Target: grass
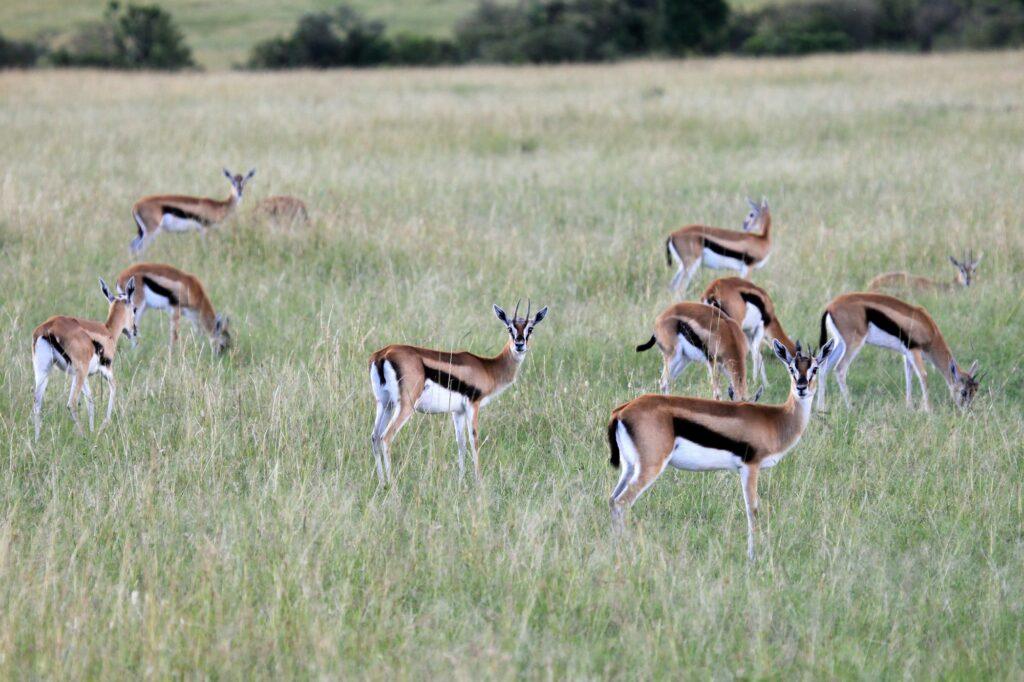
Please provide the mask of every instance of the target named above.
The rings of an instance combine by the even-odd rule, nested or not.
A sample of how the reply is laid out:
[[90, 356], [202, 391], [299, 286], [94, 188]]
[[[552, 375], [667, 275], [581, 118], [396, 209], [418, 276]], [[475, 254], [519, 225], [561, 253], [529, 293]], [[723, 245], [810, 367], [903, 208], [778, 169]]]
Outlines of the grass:
[[[9, 360], [0, 376], [0, 677], [171, 677], [202, 671], [220, 677], [478, 677], [1020, 678], [1024, 670], [1022, 463], [1020, 148], [1024, 125], [1024, 53], [916, 57], [867, 55], [780, 61], [720, 60], [562, 68], [155, 76], [56, 72], [0, 73], [0, 310], [0, 344]], [[754, 278], [771, 292], [789, 333], [815, 341], [823, 304], [889, 268], [950, 277], [946, 256], [970, 246], [986, 252], [976, 287], [953, 295], [922, 295], [961, 362], [977, 359], [992, 372], [970, 415], [956, 413], [936, 372], [931, 373], [932, 414], [902, 406], [902, 366], [893, 354], [867, 349], [850, 372], [856, 410], [832, 404], [783, 463], [763, 476], [759, 562], [747, 563], [743, 509], [736, 475], [667, 472], [630, 513], [622, 541], [610, 534], [606, 499], [617, 477], [608, 464], [604, 430], [611, 408], [657, 385], [658, 361], [632, 351], [669, 300], [663, 235], [688, 221], [739, 227], [745, 194], [770, 196], [777, 226], [774, 256]], [[114, 425], [103, 434], [77, 437], [63, 406], [69, 381], [56, 374], [49, 385], [41, 441], [31, 441], [29, 340], [32, 328], [51, 314], [104, 315], [97, 275], [112, 279], [127, 263], [131, 202], [149, 192], [227, 193], [220, 166], [259, 168], [246, 201], [288, 192], [307, 199], [315, 220], [309, 228], [279, 229], [241, 215], [206, 240], [164, 234], [147, 255], [201, 275], [217, 308], [232, 317], [237, 348], [219, 359], [193, 334], [168, 358], [165, 319], [148, 315], [138, 350], [123, 344], [114, 366], [120, 386]], [[395, 441], [396, 487], [378, 492], [369, 446], [372, 406], [365, 363], [371, 351], [391, 341], [496, 353], [505, 338], [489, 307], [527, 297], [551, 307], [518, 382], [481, 414], [483, 484], [458, 483], [451, 420], [417, 415]], [[787, 378], [771, 359], [767, 401], [783, 400]], [[705, 375], [691, 368], [676, 390], [708, 396]], [[703, 272], [693, 294], [714, 276]]]

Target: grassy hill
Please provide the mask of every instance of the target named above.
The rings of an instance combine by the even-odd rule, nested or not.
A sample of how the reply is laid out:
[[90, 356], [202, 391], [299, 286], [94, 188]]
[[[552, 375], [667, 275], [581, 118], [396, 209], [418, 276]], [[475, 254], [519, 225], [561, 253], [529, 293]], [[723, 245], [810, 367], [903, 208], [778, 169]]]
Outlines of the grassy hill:
[[[715, 59], [565, 67], [154, 75], [80, 71], [0, 72], [0, 350], [6, 361], [0, 371], [0, 679], [224, 678], [457, 679], [1021, 679], [1024, 675], [1024, 498], [1020, 175], [1024, 117], [1024, 52], [928, 56], [863, 55], [785, 60]], [[740, 229], [747, 194], [771, 198], [774, 219], [772, 260], [751, 276], [771, 293], [788, 334], [815, 342], [825, 302], [889, 269], [950, 278], [947, 256], [969, 247], [986, 252], [976, 282], [967, 291], [919, 293], [962, 364], [977, 358], [990, 372], [970, 413], [956, 411], [938, 371], [930, 369], [931, 413], [905, 407], [900, 356], [869, 347], [849, 372], [854, 409], [844, 408], [832, 381], [827, 414], [814, 416], [803, 439], [779, 465], [760, 475], [759, 562], [746, 561], [744, 511], [737, 474], [666, 471], [628, 516], [625, 535], [611, 532], [607, 499], [619, 473], [609, 467], [605, 428], [611, 408], [657, 386], [661, 359], [633, 351], [671, 298], [663, 243], [669, 230], [694, 221]], [[148, 312], [138, 348], [120, 342], [116, 420], [104, 433], [77, 436], [66, 408], [70, 380], [54, 373], [44, 403], [42, 438], [32, 441], [31, 330], [54, 313], [101, 318], [107, 309], [96, 282], [128, 266], [132, 201], [155, 191], [227, 196], [222, 166], [258, 169], [239, 215], [206, 236], [161, 234], [145, 256], [199, 274], [216, 307], [231, 317], [235, 349], [220, 358], [186, 324], [180, 346], [169, 354], [167, 315]], [[378, 491], [369, 441], [374, 410], [366, 358], [388, 342], [496, 353], [508, 337], [490, 309], [520, 299], [551, 305], [517, 382], [480, 415], [482, 482], [458, 481], [452, 419], [416, 414], [394, 442], [395, 487]], [[252, 218], [251, 202], [276, 193], [298, 194], [311, 205], [311, 226], [276, 226]], [[677, 394], [710, 396], [706, 371], [691, 366], [674, 385]], [[781, 364], [769, 358], [766, 403], [783, 401], [790, 385]], [[696, 276], [690, 297], [725, 271]], [[92, 380], [101, 416], [107, 392]]]
[[[172, 12], [183, 29], [199, 63], [210, 69], [226, 68], [245, 60], [252, 45], [260, 40], [289, 32], [299, 16], [306, 12], [334, 8], [341, 0], [304, 0], [300, 2], [281, 2], [270, 0], [154, 0]], [[78, 23], [98, 18], [106, 5], [106, 0], [4, 0], [0, 5], [0, 31], [15, 38], [30, 38], [44, 31], [64, 32]], [[348, 4], [360, 9], [368, 16], [385, 20], [393, 31], [408, 31], [422, 34], [441, 35], [449, 33], [456, 21], [476, 5], [476, 0], [349, 0]], [[764, 4], [765, 0], [733, 0], [733, 5], [749, 7]]]

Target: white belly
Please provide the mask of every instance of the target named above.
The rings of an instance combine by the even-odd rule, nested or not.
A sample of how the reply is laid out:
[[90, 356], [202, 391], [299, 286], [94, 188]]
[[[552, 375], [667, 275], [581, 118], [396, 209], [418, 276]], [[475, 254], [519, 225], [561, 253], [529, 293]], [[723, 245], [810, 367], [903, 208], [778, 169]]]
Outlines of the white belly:
[[736, 259], [723, 256], [707, 248], [704, 248], [702, 258], [704, 266], [714, 269], [723, 269], [742, 270], [745, 266], [743, 262]]
[[489, 395], [485, 397], [480, 400], [480, 407], [487, 405], [488, 403], [492, 401], [508, 388], [512, 384], [508, 384], [504, 386], [497, 389]]
[[901, 343], [899, 339], [883, 331], [874, 325], [869, 323], [868, 326], [868, 333], [866, 339], [866, 343], [876, 346], [893, 350], [902, 353], [907, 353], [906, 347]]
[[429, 413], [434, 414], [439, 413], [462, 412], [468, 407], [468, 401], [463, 395], [440, 386], [427, 379], [423, 391], [414, 406], [415, 410], [422, 413]]
[[202, 225], [196, 221], [168, 214], [164, 214], [161, 221], [161, 227], [166, 230], [172, 232], [183, 232], [202, 229]]
[[169, 307], [169, 300], [165, 297], [157, 294], [147, 287], [143, 285], [143, 290], [146, 306], [158, 309], [164, 309]]
[[677, 359], [684, 357], [689, 361], [693, 361], [706, 363], [707, 359], [702, 351], [688, 342], [683, 334], [677, 334], [677, 345], [676, 349]]
[[763, 319], [760, 311], [755, 305], [746, 302], [745, 314], [740, 327], [745, 331], [753, 332], [759, 329], [763, 326]]
[[741, 458], [728, 451], [703, 447], [682, 438], [676, 438], [675, 445], [670, 457], [670, 464], [675, 468], [693, 471], [728, 470], [738, 470], [742, 463]]

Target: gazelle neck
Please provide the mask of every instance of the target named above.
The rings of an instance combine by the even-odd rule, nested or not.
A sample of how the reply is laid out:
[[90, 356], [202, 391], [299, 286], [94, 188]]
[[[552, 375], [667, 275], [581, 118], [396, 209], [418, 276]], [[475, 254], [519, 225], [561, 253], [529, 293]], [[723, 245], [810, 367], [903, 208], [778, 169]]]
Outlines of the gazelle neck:
[[760, 236], [767, 239], [770, 235], [771, 223], [772, 220], [770, 211], [765, 213], [762, 223], [762, 229], [760, 233]]
[[111, 351], [116, 350], [117, 342], [127, 325], [128, 312], [126, 306], [122, 301], [111, 306], [106, 320], [104, 325], [107, 329], [110, 335], [113, 347]]
[[783, 405], [783, 419], [779, 431], [780, 440], [785, 444], [792, 444], [801, 437], [810, 419], [813, 397], [813, 393], [805, 398], [799, 398], [791, 388], [787, 401]]
[[500, 353], [492, 358], [488, 358], [488, 362], [493, 372], [496, 383], [500, 385], [506, 385], [514, 382], [520, 368], [526, 357], [526, 353], [519, 353], [515, 351], [511, 340], [509, 340]]
[[955, 364], [955, 360], [950, 349], [939, 331], [936, 329], [932, 342], [924, 350], [928, 357], [941, 374], [949, 387], [951, 388], [956, 384], [951, 370], [951, 365]]

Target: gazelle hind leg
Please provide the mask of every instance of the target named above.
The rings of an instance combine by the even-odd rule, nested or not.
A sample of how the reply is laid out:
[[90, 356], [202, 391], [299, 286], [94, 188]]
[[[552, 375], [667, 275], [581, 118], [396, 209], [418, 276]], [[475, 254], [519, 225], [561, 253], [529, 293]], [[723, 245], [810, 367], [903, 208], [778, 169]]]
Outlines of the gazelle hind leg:
[[825, 396], [826, 392], [828, 376], [832, 369], [842, 358], [845, 354], [846, 350], [846, 345], [841, 336], [833, 336], [832, 338], [836, 339], [836, 345], [832, 352], [819, 369], [819, 377], [817, 391], [817, 408], [819, 412], [824, 411], [826, 406], [826, 400]]
[[473, 462], [475, 478], [479, 484], [481, 478], [478, 448], [478, 421], [480, 408], [480, 404], [471, 404], [467, 412], [466, 425], [470, 450]]
[[923, 355], [919, 349], [912, 350], [913, 363], [913, 367], [916, 373], [922, 395], [922, 409], [927, 412], [931, 410], [930, 409], [926, 381], [927, 372]]
[[73, 421], [79, 435], [85, 435], [77, 414], [77, 408], [84, 381], [83, 373], [76, 371], [73, 375], [68, 399], [67, 408]]
[[108, 367], [100, 367], [101, 376], [105, 379], [108, 389], [108, 399], [105, 417], [100, 426], [101, 431], [110, 423], [115, 399], [116, 387], [112, 370]]
[[863, 338], [847, 346], [842, 357], [835, 366], [835, 374], [838, 386], [848, 409], [853, 407], [846, 380], [848, 370], [853, 361], [862, 349], [864, 344]]
[[757, 493], [757, 481], [759, 468], [755, 465], [743, 465], [740, 469], [740, 478], [746, 513], [748, 534], [747, 543], [747, 554], [750, 561], [755, 561], [755, 547], [754, 543], [755, 527], [755, 520], [759, 503]]
[[52, 368], [52, 357], [41, 358], [41, 354], [34, 356], [34, 362], [35, 384], [34, 389], [33, 412], [34, 434], [35, 440], [39, 439], [41, 428], [41, 413], [44, 395], [47, 387], [50, 372]]
[[391, 474], [390, 447], [391, 442], [413, 413], [413, 405], [409, 402], [404, 402], [399, 405], [397, 413], [391, 421], [384, 434], [380, 443], [384, 468], [385, 480], [389, 485], [392, 479]]
[[904, 357], [905, 391], [905, 401], [907, 408], [912, 408], [912, 373], [914, 372], [912, 356], [908, 352]]
[[466, 416], [465, 412], [452, 412], [452, 416], [458, 450], [458, 456], [459, 478], [462, 479], [464, 475], [467, 430], [466, 425]]
[[84, 395], [86, 402], [87, 412], [89, 424], [89, 431], [94, 432], [94, 403], [90, 387], [88, 381], [88, 375], [82, 379], [82, 392]]
[[371, 447], [375, 462], [379, 483], [383, 485], [386, 481], [383, 467], [382, 440], [383, 434], [393, 415], [393, 403], [377, 400], [376, 415], [374, 425], [371, 434]]

